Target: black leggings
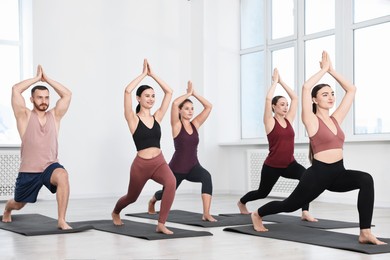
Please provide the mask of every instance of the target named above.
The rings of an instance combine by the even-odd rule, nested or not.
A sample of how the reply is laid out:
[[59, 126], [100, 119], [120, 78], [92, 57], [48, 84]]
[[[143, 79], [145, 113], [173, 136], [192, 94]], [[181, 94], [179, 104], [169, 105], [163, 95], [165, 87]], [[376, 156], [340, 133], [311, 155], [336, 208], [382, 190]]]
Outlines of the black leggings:
[[[188, 173], [182, 174], [184, 173], [175, 173], [174, 171], [174, 175], [176, 179], [176, 189], [177, 189], [183, 180], [187, 180], [191, 182], [195, 182], [202, 183], [202, 187], [201, 190], [202, 194], [207, 194], [212, 195], [213, 186], [212, 185], [212, 179], [210, 173], [199, 164], [196, 164]], [[164, 189], [156, 192], [154, 196], [158, 201], [161, 200]]]
[[[287, 168], [276, 168], [263, 164], [261, 174], [261, 178], [258, 190], [253, 190], [245, 194], [240, 200], [241, 204], [246, 204], [247, 202], [265, 198], [268, 196], [275, 184], [278, 180], [280, 176], [286, 178], [300, 180], [306, 169], [301, 165], [295, 161], [291, 162]], [[307, 203], [302, 206], [302, 210], [309, 210], [309, 204]]]
[[261, 217], [282, 212], [292, 212], [298, 209], [303, 205], [310, 202], [319, 196], [323, 191], [327, 190], [337, 192], [346, 192], [359, 189], [357, 205], [359, 216], [360, 229], [366, 229], [371, 227], [374, 201], [374, 184], [372, 176], [369, 174], [364, 172], [352, 170], [346, 170], [343, 164], [343, 160], [330, 164], [324, 163], [314, 159], [311, 167], [305, 172], [296, 188], [289, 197], [282, 201], [273, 201], [266, 204], [258, 209], [258, 213]]

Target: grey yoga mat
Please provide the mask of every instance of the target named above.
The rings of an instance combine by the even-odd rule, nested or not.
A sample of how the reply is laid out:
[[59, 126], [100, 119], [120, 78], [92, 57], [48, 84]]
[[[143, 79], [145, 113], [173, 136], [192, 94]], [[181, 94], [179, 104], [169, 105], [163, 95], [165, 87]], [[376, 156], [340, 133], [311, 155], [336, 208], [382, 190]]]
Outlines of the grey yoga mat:
[[224, 228], [224, 231], [234, 232], [244, 234], [262, 237], [291, 241], [327, 247], [352, 251], [368, 254], [390, 253], [390, 238], [381, 238], [379, 239], [389, 244], [385, 245], [360, 244], [358, 241], [358, 236], [354, 235], [312, 228], [291, 224], [270, 224], [265, 226], [270, 231], [264, 232], [258, 232], [253, 229], [253, 225], [250, 225]]

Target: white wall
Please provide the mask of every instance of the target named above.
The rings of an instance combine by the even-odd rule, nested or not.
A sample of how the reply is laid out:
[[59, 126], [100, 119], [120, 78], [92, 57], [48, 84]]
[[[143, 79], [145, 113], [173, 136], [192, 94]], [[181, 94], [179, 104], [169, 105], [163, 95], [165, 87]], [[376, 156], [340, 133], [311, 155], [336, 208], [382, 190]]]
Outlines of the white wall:
[[[133, 141], [124, 118], [123, 105], [123, 95], [125, 86], [142, 72], [143, 59], [148, 58], [153, 70], [174, 89], [176, 95], [185, 91], [187, 80], [191, 78], [190, 63], [190, 10], [191, 2], [180, 0], [165, 1], [155, 0], [142, 1], [76, 0], [35, 0], [33, 4], [33, 49], [34, 65], [42, 64], [48, 75], [66, 85], [73, 93], [73, 99], [69, 110], [62, 123], [60, 134], [60, 159], [71, 175], [71, 197], [121, 195], [126, 192], [129, 178], [129, 167], [136, 153]], [[162, 124], [162, 140], [161, 144], [166, 160], [170, 159], [173, 152], [173, 142], [171, 136], [168, 112]], [[161, 102], [162, 92], [153, 80], [148, 78], [142, 82], [152, 85], [156, 91], [157, 103]], [[161, 186], [150, 181], [145, 188], [150, 194]]]
[[[135, 147], [123, 116], [123, 92], [125, 85], [142, 71], [142, 58], [147, 57], [156, 72], [175, 90], [174, 97], [185, 92], [187, 80], [192, 79], [196, 90], [212, 102], [214, 107], [209, 119], [200, 131], [199, 157], [202, 164], [213, 175], [214, 193], [237, 193], [237, 199], [247, 191], [246, 168], [246, 149], [267, 147], [263, 145], [220, 145], [240, 142], [240, 116], [239, 15], [239, 0], [165, 0], [148, 0], [144, 1], [126, 0], [79, 0], [34, 0], [33, 5], [34, 64], [42, 64], [48, 75], [68, 86], [73, 92], [73, 100], [69, 111], [63, 121], [60, 136], [60, 158], [71, 174], [71, 197], [120, 196], [127, 190], [129, 167], [135, 155]], [[376, 206], [390, 206], [388, 168], [387, 164], [390, 144], [382, 142], [362, 142], [345, 144], [345, 167], [371, 172], [374, 177], [376, 186]], [[173, 143], [170, 135], [169, 111], [162, 125], [162, 150], [168, 162], [173, 152]], [[318, 200], [356, 203], [356, 192], [342, 194], [325, 192]], [[184, 182], [177, 193], [199, 193], [200, 185]], [[141, 194], [152, 194], [159, 186], [150, 181]], [[144, 80], [154, 86], [158, 97], [163, 96], [154, 81]], [[195, 102], [195, 109], [199, 111], [200, 107]], [[297, 145], [298, 149], [308, 145]]]

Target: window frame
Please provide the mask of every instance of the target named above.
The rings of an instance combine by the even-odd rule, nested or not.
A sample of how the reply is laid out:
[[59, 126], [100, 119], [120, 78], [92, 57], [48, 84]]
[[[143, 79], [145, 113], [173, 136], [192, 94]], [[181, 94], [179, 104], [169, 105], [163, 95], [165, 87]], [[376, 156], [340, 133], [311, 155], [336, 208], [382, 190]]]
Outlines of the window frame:
[[[296, 60], [295, 63], [295, 71], [296, 73], [294, 82], [288, 82], [288, 84], [294, 85], [294, 89], [300, 98], [301, 94], [301, 86], [310, 75], [305, 75], [305, 44], [307, 41], [333, 35], [335, 39], [335, 62], [337, 71], [353, 82], [355, 82], [354, 71], [354, 34], [355, 30], [390, 22], [390, 15], [356, 23], [353, 20], [353, 8], [354, 0], [342, 1], [335, 1], [335, 28], [305, 35], [305, 0], [294, 0], [294, 35], [277, 39], [272, 39], [271, 23], [272, 21], [272, 0], [265, 0], [264, 17], [264, 33], [266, 36], [262, 45], [246, 49], [240, 49], [240, 55], [246, 54], [255, 51], [264, 51], [265, 74], [264, 85], [267, 86], [271, 85], [273, 67], [278, 65], [272, 64], [272, 51], [293, 46]], [[343, 123], [343, 129], [345, 133], [347, 142], [364, 141], [386, 141], [390, 140], [390, 133], [371, 134], [354, 134], [354, 128], [355, 102]], [[294, 123], [295, 135], [295, 143], [308, 143], [308, 138], [303, 124], [301, 120], [301, 100], [299, 104], [297, 115], [297, 119]], [[240, 141], [244, 144], [267, 144], [267, 138], [244, 138], [241, 131]], [[345, 91], [336, 83], [335, 88], [337, 103], [340, 103]], [[266, 94], [267, 88], [264, 88], [264, 99]], [[241, 113], [240, 124], [243, 129]], [[239, 105], [241, 110], [242, 104]]]

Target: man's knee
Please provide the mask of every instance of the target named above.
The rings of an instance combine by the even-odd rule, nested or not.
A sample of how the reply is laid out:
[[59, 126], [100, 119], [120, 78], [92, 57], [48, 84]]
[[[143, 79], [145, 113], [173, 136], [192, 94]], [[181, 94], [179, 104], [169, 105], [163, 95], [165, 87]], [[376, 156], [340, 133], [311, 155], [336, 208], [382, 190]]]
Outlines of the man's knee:
[[56, 186], [61, 185], [68, 185], [69, 183], [69, 178], [68, 173], [65, 169], [61, 168], [58, 168], [53, 171], [53, 172], [50, 179], [51, 184]]

